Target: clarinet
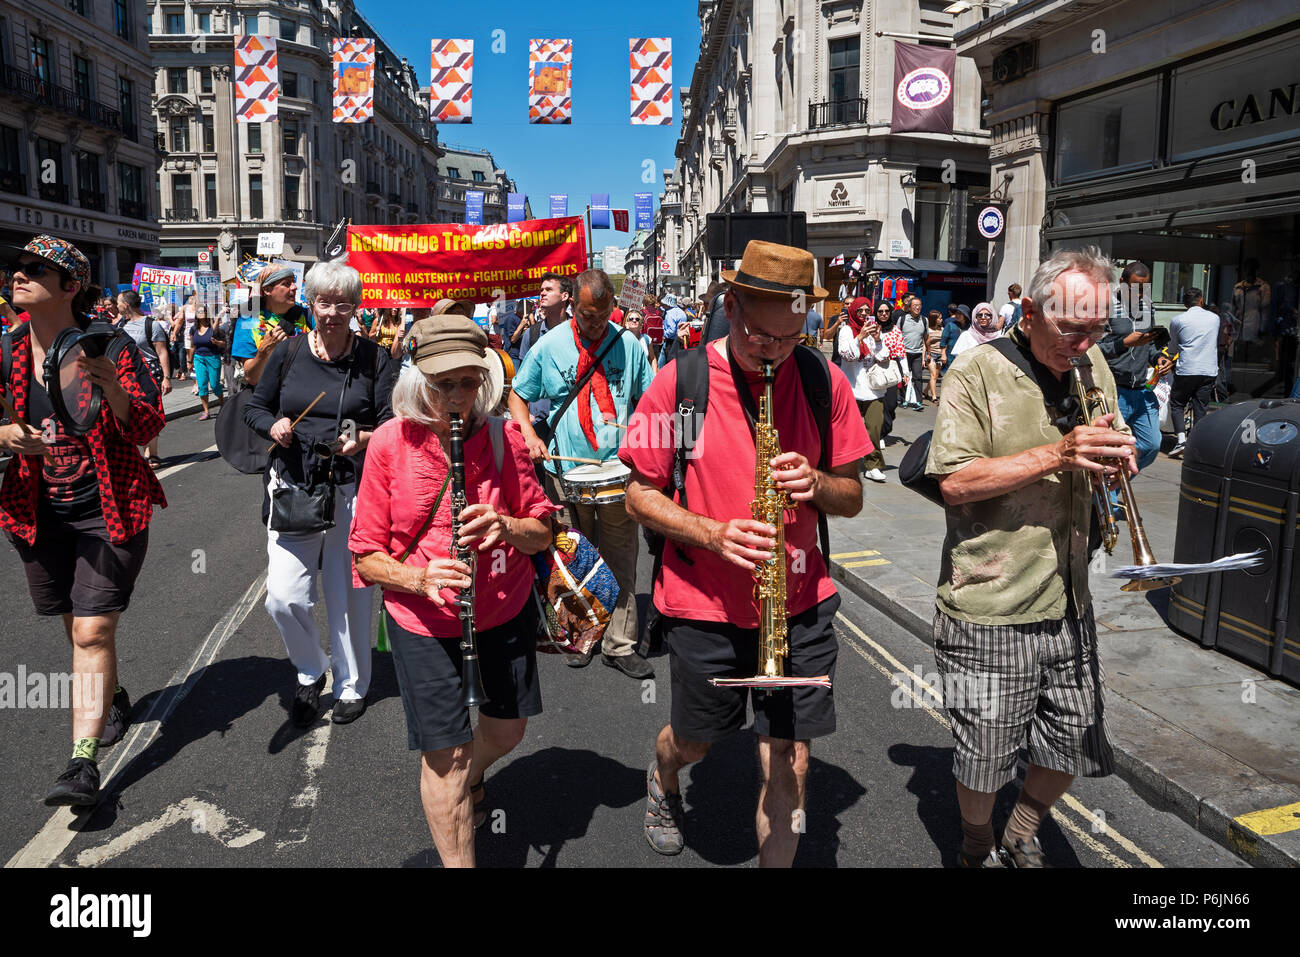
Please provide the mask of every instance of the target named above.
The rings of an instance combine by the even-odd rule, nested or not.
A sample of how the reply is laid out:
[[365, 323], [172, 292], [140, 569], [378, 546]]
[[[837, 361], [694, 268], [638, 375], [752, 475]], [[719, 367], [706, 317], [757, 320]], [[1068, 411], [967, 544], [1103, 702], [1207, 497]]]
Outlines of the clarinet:
[[462, 679], [464, 702], [467, 707], [479, 707], [486, 698], [480, 675], [474, 621], [474, 606], [476, 555], [474, 548], [460, 548], [458, 542], [462, 525], [461, 514], [467, 505], [463, 437], [463, 423], [459, 415], [452, 413], [450, 417], [450, 450], [452, 477], [452, 522], [450, 552], [451, 557], [469, 566], [470, 587], [459, 590], [456, 600], [462, 625], [461, 649], [463, 658]]

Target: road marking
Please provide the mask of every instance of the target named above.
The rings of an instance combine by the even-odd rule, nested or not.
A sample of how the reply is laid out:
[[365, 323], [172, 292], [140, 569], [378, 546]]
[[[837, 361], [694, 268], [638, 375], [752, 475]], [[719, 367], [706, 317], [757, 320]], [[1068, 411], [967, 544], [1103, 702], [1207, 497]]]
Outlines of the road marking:
[[192, 454], [184, 461], [175, 465], [167, 467], [155, 473], [160, 481], [185, 469], [194, 464], [210, 461], [219, 456], [214, 456], [208, 453], [217, 452], [217, 445], [213, 444], [207, 448]]
[[76, 858], [77, 866], [96, 867], [106, 863], [148, 840], [172, 825], [188, 821], [194, 833], [207, 833], [228, 848], [237, 849], [247, 846], [265, 837], [265, 832], [248, 826], [238, 819], [209, 803], [192, 796], [171, 806], [159, 817], [136, 826], [105, 844], [82, 852]]
[[[311, 821], [320, 796], [319, 775], [324, 763], [333, 725], [330, 716], [326, 713], [324, 724], [313, 729], [307, 737], [303, 757], [304, 781], [303, 787], [291, 800], [287, 811], [282, 815], [276, 831], [276, 851], [306, 842]], [[322, 694], [332, 693], [333, 674], [331, 670]]]
[[[115, 762], [102, 772], [101, 800], [112, 795], [116, 780], [135, 758], [146, 750], [160, 731], [161, 727], [197, 683], [204, 669], [212, 663], [226, 641], [239, 627], [265, 593], [267, 575], [264, 571], [250, 585], [239, 601], [229, 609], [200, 645], [188, 664], [177, 671], [167, 684], [167, 690], [154, 699], [147, 714], [130, 728], [126, 739], [114, 753]], [[57, 808], [38, 834], [6, 863], [5, 867], [47, 867], [52, 865], [94, 814], [84, 813], [70, 816], [66, 808]]]
[[1236, 823], [1262, 836], [1278, 834], [1300, 829], [1300, 802], [1247, 813], [1234, 818]]
[[865, 560], [840, 563], [842, 568], [854, 568], [872, 566], [878, 566], [892, 564], [888, 559], [873, 559], [871, 560]]
[[[867, 636], [858, 625], [841, 612], [835, 616], [854, 633], [858, 639], [871, 647], [913, 683], [929, 694], [932, 700], [943, 701], [941, 690], [930, 685], [914, 671], [910, 671], [882, 646]], [[847, 645], [872, 663], [874, 667], [913, 698], [920, 707], [946, 728], [952, 729], [949, 719], [927, 703], [912, 689], [903, 684], [897, 673], [891, 673], [879, 662], [875, 660], [855, 643], [851, 642]], [[1132, 866], [1116, 856], [1064, 815], [1052, 816], [1087, 845], [1116, 867]], [[1108, 824], [1104, 833], [1148, 867], [1163, 868], [1162, 864]], [[1086, 824], [1091, 825], [1094, 815], [1068, 792], [1064, 797], [1066, 805], [1080, 813]]]
[[847, 553], [833, 554], [829, 557], [833, 560], [838, 561], [843, 559], [858, 558], [880, 555], [879, 551], [873, 550], [866, 550], [862, 551], [852, 552]]

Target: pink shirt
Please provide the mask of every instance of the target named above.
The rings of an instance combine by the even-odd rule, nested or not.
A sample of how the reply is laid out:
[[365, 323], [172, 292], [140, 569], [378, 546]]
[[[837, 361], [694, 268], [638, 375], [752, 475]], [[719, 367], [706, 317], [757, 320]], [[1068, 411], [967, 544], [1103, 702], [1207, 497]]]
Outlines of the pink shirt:
[[[348, 545], [354, 555], [380, 551], [398, 559], [424, 524], [450, 467], [434, 432], [408, 420], [393, 419], [377, 428], [369, 442]], [[544, 518], [562, 507], [549, 502], [538, 482], [518, 424], [505, 423], [506, 448], [501, 474], [497, 473], [486, 424], [465, 440], [467, 504], [490, 502], [498, 513], [518, 518]], [[475, 624], [478, 632], [499, 626], [515, 617], [528, 599], [533, 570], [530, 557], [506, 544], [478, 554], [475, 581]], [[396, 622], [409, 631], [427, 636], [453, 637], [462, 633], [458, 608], [453, 602], [455, 590], [445, 588], [440, 595], [449, 603], [441, 608], [421, 595], [385, 591], [385, 606]], [[404, 564], [422, 568], [434, 559], [448, 558], [451, 539], [451, 487], [450, 482], [432, 524]], [[354, 570], [354, 585], [365, 586]]]
[[[710, 368], [708, 406], [693, 458], [687, 458], [686, 493], [689, 511], [723, 521], [751, 517], [750, 504], [754, 498], [756, 446], [726, 361], [710, 344], [707, 348]], [[683, 564], [670, 540], [665, 547], [662, 570], [654, 585], [654, 602], [664, 615], [705, 621], [730, 622], [745, 629], [759, 626], [751, 574], [709, 550], [682, 547], [694, 565]], [[677, 363], [671, 363], [660, 371], [633, 414], [618, 458], [661, 489], [669, 484], [674, 455], [670, 442], [658, 441], [662, 431], [659, 424], [674, 411]], [[807, 503], [799, 503], [786, 513], [784, 530], [787, 559], [787, 615], [797, 615], [837, 592], [819, 549], [817, 511]], [[777, 367], [774, 385], [775, 421], [782, 450], [802, 453], [815, 468], [820, 459], [821, 444], [812, 411], [804, 396], [795, 360], [789, 359]], [[848, 382], [841, 370], [832, 365], [831, 467], [856, 461], [874, 450]], [[762, 392], [761, 375], [746, 376], [757, 401]]]

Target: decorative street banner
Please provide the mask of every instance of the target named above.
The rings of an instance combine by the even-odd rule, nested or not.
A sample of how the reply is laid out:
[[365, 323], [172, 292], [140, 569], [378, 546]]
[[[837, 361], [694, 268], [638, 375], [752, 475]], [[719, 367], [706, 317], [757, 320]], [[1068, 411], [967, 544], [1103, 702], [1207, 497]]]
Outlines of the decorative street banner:
[[132, 288], [141, 296], [141, 311], [146, 314], [153, 315], [156, 309], [161, 310], [162, 306], [169, 303], [181, 306], [194, 290], [194, 271], [186, 269], [178, 269], [137, 263], [133, 269]]
[[261, 123], [274, 119], [278, 113], [277, 103], [280, 92], [278, 76], [277, 41], [274, 37], [255, 35], [237, 35], [234, 40], [235, 108], [237, 123]]
[[610, 229], [609, 212], [609, 194], [590, 194], [590, 221], [592, 229]]
[[625, 232], [629, 232], [629, 211], [626, 209], [614, 209], [610, 211], [613, 221], [614, 230]]
[[462, 299], [484, 304], [501, 296], [507, 299], [530, 298], [538, 294], [542, 275], [548, 271], [574, 278], [587, 267], [587, 242], [580, 216], [481, 226], [453, 224], [423, 224], [403, 226], [350, 226], [348, 230], [348, 264], [361, 272], [363, 307], [432, 307], [441, 298]]
[[366, 38], [332, 38], [333, 62], [333, 123], [369, 123], [373, 118], [374, 67], [375, 63], [374, 40]]
[[631, 79], [631, 125], [671, 125], [673, 117], [671, 38], [630, 38], [629, 42]]
[[521, 193], [507, 193], [507, 223], [521, 222], [525, 220], [525, 213], [526, 195]]
[[472, 123], [472, 111], [473, 39], [433, 39], [431, 45], [430, 120], [436, 123]]
[[568, 194], [550, 194], [550, 216], [553, 218], [560, 218], [568, 216], [567, 208]]
[[649, 231], [653, 229], [653, 197], [651, 192], [639, 192], [634, 194], [635, 222], [635, 229]]
[[953, 79], [956, 57], [956, 50], [909, 44], [895, 40], [894, 44], [895, 56], [894, 81], [894, 100], [892, 112], [891, 132], [931, 132], [949, 134], [953, 133]]
[[572, 39], [531, 39], [529, 51], [529, 123], [534, 124], [567, 124], [571, 122], [572, 108], [571, 91]]
[[471, 225], [481, 225], [483, 220], [484, 192], [475, 190], [465, 190], [465, 223]]

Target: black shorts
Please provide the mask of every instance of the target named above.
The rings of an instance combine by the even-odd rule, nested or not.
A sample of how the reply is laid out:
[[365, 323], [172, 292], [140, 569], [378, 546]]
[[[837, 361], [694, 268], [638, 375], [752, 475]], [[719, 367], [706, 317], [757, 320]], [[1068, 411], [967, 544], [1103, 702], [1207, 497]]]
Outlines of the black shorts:
[[[408, 728], [408, 747], [412, 750], [435, 751], [469, 743], [473, 738], [468, 707], [463, 703], [461, 638], [436, 638], [412, 633], [395, 622], [385, 609], [386, 625]], [[502, 719], [528, 718], [543, 713], [536, 658], [537, 614], [531, 595], [517, 616], [505, 624], [476, 635], [481, 678], [487, 699], [479, 709], [481, 715]]]
[[6, 533], [23, 563], [30, 594], [37, 614], [41, 616], [57, 616], [70, 613], [77, 617], [90, 617], [123, 611], [127, 608], [148, 548], [148, 528], [119, 545], [112, 544], [102, 515], [75, 522], [50, 521], [43, 516], [38, 517], [36, 541], [31, 545], [11, 533]]
[[[714, 687], [707, 682], [710, 677], [752, 677], [758, 669], [758, 629], [744, 629], [722, 623], [666, 618], [664, 624], [666, 641], [669, 647], [672, 697], [670, 724], [678, 737], [695, 742], [715, 742], [744, 727], [746, 706], [752, 692], [755, 734], [783, 740], [806, 740], [831, 734], [836, 730], [833, 690], [815, 686], [773, 690]], [[837, 594], [788, 620], [789, 674], [795, 676], [829, 676], [834, 681], [838, 645], [831, 625], [841, 602]]]

